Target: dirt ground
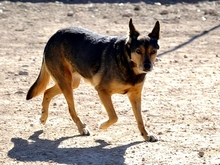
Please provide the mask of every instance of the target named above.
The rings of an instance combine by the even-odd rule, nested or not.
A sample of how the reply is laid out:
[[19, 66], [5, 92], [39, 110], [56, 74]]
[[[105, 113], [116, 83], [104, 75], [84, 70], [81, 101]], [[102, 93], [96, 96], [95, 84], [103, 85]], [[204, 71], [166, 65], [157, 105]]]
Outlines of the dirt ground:
[[[37, 1], [0, 1], [0, 132], [0, 164], [75, 164], [79, 165], [92, 164], [110, 165], [115, 164], [155, 164], [161, 165], [180, 164], [197, 164], [220, 165], [220, 159], [220, 31], [220, 1], [188, 1], [184, 2], [172, 1], [166, 1], [156, 2], [150, 1], [135, 3], [124, 2], [116, 3], [94, 0], [89, 3], [77, 1], [49, 2]], [[159, 141], [154, 143], [144, 142], [139, 132], [128, 100], [126, 95], [114, 95], [113, 100], [119, 119], [117, 123], [104, 131], [98, 129], [98, 122], [106, 118], [106, 113], [100, 102], [96, 92], [92, 87], [82, 81], [80, 87], [74, 91], [76, 109], [81, 118], [89, 127], [93, 134], [85, 137], [79, 136], [77, 129], [70, 117], [64, 97], [61, 95], [54, 98], [50, 105], [50, 115], [45, 127], [39, 123], [42, 95], [29, 101], [25, 100], [27, 91], [37, 77], [41, 66], [43, 50], [46, 43], [51, 35], [61, 28], [72, 26], [81, 26], [102, 34], [111, 35], [127, 35], [128, 21], [131, 16], [135, 26], [143, 34], [148, 34], [153, 27], [156, 20], [160, 20], [161, 30], [160, 48], [157, 61], [153, 71], [148, 74], [145, 83], [142, 100], [143, 117], [147, 129], [159, 137]]]

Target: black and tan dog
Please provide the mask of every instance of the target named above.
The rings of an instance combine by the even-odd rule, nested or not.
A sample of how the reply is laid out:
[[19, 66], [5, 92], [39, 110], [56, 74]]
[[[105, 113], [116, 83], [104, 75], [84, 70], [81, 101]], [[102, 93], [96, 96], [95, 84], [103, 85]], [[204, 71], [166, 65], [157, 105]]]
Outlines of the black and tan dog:
[[[140, 132], [146, 141], [157, 141], [157, 138], [146, 131], [144, 125], [141, 112], [141, 95], [146, 73], [152, 70], [159, 46], [157, 42], [159, 38], [160, 28], [159, 22], [157, 21], [151, 33], [146, 36], [142, 36], [135, 28], [130, 18], [129, 27], [129, 35], [125, 37], [106, 36], [98, 34], [82, 28], [76, 27], [68, 28], [60, 30], [50, 38], [45, 48], [41, 71], [36, 81], [29, 90], [26, 99], [28, 100], [44, 92], [44, 96], [42, 104], [42, 115], [40, 119], [43, 124], [45, 123], [48, 117], [48, 109], [51, 99], [56, 95], [63, 93], [68, 104], [70, 114], [73, 120], [76, 124], [81, 135], [89, 135], [90, 133], [87, 127], [80, 119], [75, 111], [72, 90], [78, 87], [80, 82], [81, 77], [90, 82], [97, 91], [100, 98], [107, 112], [109, 119], [99, 125], [101, 129], [106, 129], [118, 120], [116, 113], [111, 100], [111, 95], [117, 93], [122, 94], [126, 94], [129, 98]], [[50, 75], [56, 84], [52, 87], [46, 90], [46, 88], [50, 80]]]

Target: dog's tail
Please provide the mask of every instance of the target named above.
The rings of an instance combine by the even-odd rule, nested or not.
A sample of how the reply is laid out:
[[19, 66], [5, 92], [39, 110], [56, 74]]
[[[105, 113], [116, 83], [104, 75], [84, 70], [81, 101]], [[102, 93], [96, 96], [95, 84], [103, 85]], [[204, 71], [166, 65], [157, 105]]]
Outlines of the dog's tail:
[[31, 98], [35, 97], [44, 92], [50, 80], [50, 75], [47, 70], [46, 67], [45, 60], [43, 60], [41, 70], [39, 75], [37, 79], [33, 85], [32, 85], [27, 94], [26, 99], [26, 100], [33, 99]]

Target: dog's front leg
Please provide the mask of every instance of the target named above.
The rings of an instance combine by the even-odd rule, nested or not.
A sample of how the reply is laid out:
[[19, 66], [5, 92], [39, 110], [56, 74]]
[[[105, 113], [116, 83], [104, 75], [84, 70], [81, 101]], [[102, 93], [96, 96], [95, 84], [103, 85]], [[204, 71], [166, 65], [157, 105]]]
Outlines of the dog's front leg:
[[99, 128], [102, 129], [106, 129], [113, 124], [117, 122], [118, 118], [115, 112], [115, 110], [112, 103], [111, 96], [106, 90], [97, 90], [98, 92], [98, 96], [99, 94], [100, 99], [104, 106], [107, 112], [109, 119], [107, 121], [101, 122], [100, 121]]
[[157, 137], [153, 135], [149, 135], [147, 131], [145, 129], [142, 117], [141, 108], [141, 92], [142, 88], [136, 88], [138, 89], [133, 89], [128, 92], [127, 94], [129, 98], [130, 102], [132, 106], [133, 111], [138, 125], [139, 130], [141, 134], [145, 140], [150, 142], [154, 142], [158, 141]]

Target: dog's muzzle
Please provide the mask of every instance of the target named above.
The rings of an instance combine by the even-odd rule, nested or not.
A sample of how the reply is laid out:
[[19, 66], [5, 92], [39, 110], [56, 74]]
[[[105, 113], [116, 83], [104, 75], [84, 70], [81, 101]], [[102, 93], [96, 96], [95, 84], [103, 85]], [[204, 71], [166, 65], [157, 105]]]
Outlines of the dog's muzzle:
[[150, 63], [145, 63], [144, 66], [144, 71], [147, 72], [151, 71], [153, 69], [153, 65]]

